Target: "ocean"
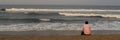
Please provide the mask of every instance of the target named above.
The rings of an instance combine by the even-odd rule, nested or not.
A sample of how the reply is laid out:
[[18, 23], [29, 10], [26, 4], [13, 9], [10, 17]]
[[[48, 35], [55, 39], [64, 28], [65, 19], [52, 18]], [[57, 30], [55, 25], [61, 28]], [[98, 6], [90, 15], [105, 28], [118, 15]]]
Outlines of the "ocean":
[[[6, 12], [0, 11], [0, 31], [34, 31], [49, 30], [82, 30], [82, 27], [85, 21], [89, 21], [91, 28], [91, 30], [120, 30], [119, 23], [120, 25], [120, 18], [111, 17], [94, 16], [63, 16], [58, 13], [60, 12], [26, 12], [28, 13], [24, 12]], [[23, 8], [30, 9], [28, 8], [37, 9], [78, 9], [89, 10], [93, 10], [91, 11], [87, 11], [73, 12], [70, 13], [74, 14], [78, 13], [87, 14], [97, 14], [108, 15], [108, 14], [112, 16], [114, 15], [118, 15], [116, 16], [119, 17], [120, 13], [120, 6], [84, 6], [70, 5], [72, 6], [68, 5], [0, 5], [0, 8]], [[47, 18], [47, 21], [40, 21], [42, 20], [46, 20]], [[98, 11], [101, 10], [103, 11]], [[111, 11], [108, 11], [109, 10]]]

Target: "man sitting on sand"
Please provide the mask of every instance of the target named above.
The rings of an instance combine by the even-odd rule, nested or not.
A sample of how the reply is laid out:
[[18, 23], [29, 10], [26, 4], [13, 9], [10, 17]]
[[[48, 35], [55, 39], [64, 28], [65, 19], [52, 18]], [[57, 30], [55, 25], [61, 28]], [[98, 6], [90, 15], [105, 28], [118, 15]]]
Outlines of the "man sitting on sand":
[[88, 21], [85, 21], [85, 24], [83, 25], [83, 29], [81, 33], [81, 35], [91, 35], [91, 31]]

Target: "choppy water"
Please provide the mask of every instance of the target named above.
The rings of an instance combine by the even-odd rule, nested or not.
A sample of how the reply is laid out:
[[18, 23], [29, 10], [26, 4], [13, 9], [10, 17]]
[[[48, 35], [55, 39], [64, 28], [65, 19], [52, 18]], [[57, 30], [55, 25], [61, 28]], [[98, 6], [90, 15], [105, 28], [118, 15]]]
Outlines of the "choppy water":
[[[49, 22], [44, 22], [42, 23], [24, 23], [12, 24], [0, 25], [0, 31], [34, 31], [47, 30], [82, 30], [82, 27], [84, 23], [83, 22], [79, 23], [56, 23], [58, 22], [54, 23], [49, 23], [51, 22], [47, 23]], [[94, 30], [120, 30], [119, 23], [120, 25], [120, 21], [96, 21], [96, 22], [89, 24], [91, 25], [91, 29]]]
[[[94, 30], [120, 30], [119, 23], [120, 25], [120, 19], [112, 18], [106, 18], [98, 16], [94, 17], [84, 17], [82, 16], [76, 17], [62, 16], [57, 13], [59, 12], [39, 12], [35, 13], [33, 12], [29, 13], [19, 12], [0, 12], [0, 31], [29, 31], [36, 30], [34, 31], [47, 30], [82, 30], [82, 26], [84, 23], [84, 21], [89, 21], [90, 23], [91, 29]], [[85, 6], [81, 7], [83, 6], [61, 6], [63, 7], [59, 6], [49, 6], [51, 7], [44, 6], [46, 7], [40, 6], [28, 6], [30, 7], [23, 5], [25, 6], [18, 5], [20, 6], [10, 5], [5, 6], [7, 5], [2, 6], [4, 5], [0, 6], [0, 8], [9, 8], [13, 7], [20, 8], [69, 8], [67, 9], [72, 8], [87, 9], [109, 9], [120, 10], [120, 7], [118, 6], [97, 6], [99, 7], [93, 6], [89, 6], [83, 7]], [[113, 14], [120, 15], [120, 12], [115, 12], [111, 11], [107, 12], [109, 11], [101, 12], [93, 11], [95, 12], [91, 11], [93, 12], [83, 11], [85, 12], [79, 12], [81, 13], [85, 13], [90, 14], [88, 13], [101, 14]], [[39, 19], [50, 19], [50, 21], [48, 22], [44, 22]]]

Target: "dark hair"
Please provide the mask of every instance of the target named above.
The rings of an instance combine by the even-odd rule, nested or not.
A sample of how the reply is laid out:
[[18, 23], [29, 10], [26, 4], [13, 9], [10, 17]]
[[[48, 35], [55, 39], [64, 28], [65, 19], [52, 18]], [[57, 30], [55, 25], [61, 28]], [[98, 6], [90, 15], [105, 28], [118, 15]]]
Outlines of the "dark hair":
[[89, 22], [87, 21], [85, 21], [85, 24], [89, 24]]

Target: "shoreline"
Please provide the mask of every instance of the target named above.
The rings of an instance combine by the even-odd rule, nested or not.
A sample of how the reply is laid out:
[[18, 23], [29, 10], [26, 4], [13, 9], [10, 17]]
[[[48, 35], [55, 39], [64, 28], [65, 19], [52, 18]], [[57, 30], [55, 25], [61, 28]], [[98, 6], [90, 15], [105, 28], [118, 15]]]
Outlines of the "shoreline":
[[[3, 36], [11, 35], [15, 35], [13, 36], [17, 35], [21, 36], [19, 35], [23, 36], [21, 35], [26, 36], [31, 36], [35, 35], [44, 36], [63, 36], [67, 35], [65, 36], [77, 35], [81, 35], [81, 31], [79, 30], [75, 31], [77, 30], [58, 30], [60, 31], [52, 30], [48, 30], [44, 31], [0, 31], [0, 35], [5, 35]], [[92, 35], [107, 35], [120, 34], [120, 31], [118, 30], [92, 30], [91, 33], [92, 31]]]
[[120, 34], [116, 34], [118, 35], [98, 35], [84, 36], [79, 35], [67, 36], [37, 36], [39, 35], [33, 36], [0, 36], [0, 40], [17, 40], [15, 39], [20, 40], [120, 40]]

